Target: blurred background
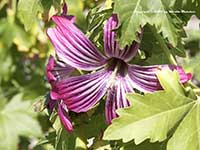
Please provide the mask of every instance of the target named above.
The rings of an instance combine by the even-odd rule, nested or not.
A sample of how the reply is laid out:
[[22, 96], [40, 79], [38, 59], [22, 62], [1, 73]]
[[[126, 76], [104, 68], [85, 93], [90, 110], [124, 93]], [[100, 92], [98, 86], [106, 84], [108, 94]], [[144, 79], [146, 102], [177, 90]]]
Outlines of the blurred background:
[[[54, 52], [52, 45], [46, 35], [46, 29], [52, 24], [48, 22], [52, 15], [61, 12], [62, 0], [41, 0], [39, 5], [34, 5], [40, 0], [0, 0], [0, 150], [46, 150], [53, 149], [50, 144], [38, 145], [37, 144], [51, 129], [51, 124], [44, 110], [42, 113], [43, 94], [44, 96], [47, 92], [49, 87], [45, 79], [45, 66], [48, 56]], [[178, 59], [179, 63], [184, 66], [187, 72], [190, 72], [194, 74], [194, 83], [199, 85], [200, 81], [200, 33], [199, 25], [200, 21], [193, 15], [185, 29], [187, 37], [183, 39], [185, 43], [185, 48], [187, 52], [185, 58]], [[91, 36], [89, 31], [90, 27], [87, 23], [87, 19], [86, 14], [91, 13], [90, 8], [95, 12], [96, 6], [104, 5], [104, 0], [66, 0], [69, 10], [69, 14], [72, 14], [76, 16], [76, 23], [83, 31]], [[109, 6], [111, 1], [107, 1], [106, 7]], [[24, 12], [26, 12], [27, 17], [24, 17]], [[23, 22], [27, 22], [25, 27]]]

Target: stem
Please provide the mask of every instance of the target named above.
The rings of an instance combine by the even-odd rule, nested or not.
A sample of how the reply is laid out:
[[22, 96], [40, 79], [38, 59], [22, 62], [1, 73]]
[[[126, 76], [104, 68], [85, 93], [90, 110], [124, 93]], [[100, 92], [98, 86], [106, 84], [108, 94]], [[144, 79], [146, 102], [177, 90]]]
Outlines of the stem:
[[149, 26], [157, 41], [159, 42], [160, 46], [166, 55], [168, 59], [171, 64], [177, 65], [177, 63], [174, 57], [166, 45], [161, 35], [158, 33], [157, 32], [155, 28], [156, 27], [150, 26]]

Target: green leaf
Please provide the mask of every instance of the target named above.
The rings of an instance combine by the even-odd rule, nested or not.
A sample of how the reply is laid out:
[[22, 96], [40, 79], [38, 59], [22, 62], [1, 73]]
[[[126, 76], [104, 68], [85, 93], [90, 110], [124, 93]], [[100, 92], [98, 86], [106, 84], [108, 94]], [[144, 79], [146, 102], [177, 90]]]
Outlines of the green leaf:
[[164, 89], [164, 91], [159, 91], [152, 93], [148, 93], [143, 95], [135, 94], [128, 94], [127, 97], [130, 102], [131, 102], [132, 106], [128, 108], [122, 109], [117, 110], [118, 114], [119, 114], [119, 118], [114, 119], [112, 123], [106, 130], [104, 134], [104, 139], [109, 140], [115, 140], [122, 139], [124, 143], [130, 141], [134, 139], [136, 144], [140, 143], [147, 139], [150, 139], [150, 142], [162, 141], [166, 139], [168, 134], [177, 124], [192, 107], [194, 103], [193, 100], [185, 96], [184, 91], [182, 87], [179, 83], [178, 75], [177, 72], [172, 72], [167, 70], [165, 71], [161, 71], [158, 73], [158, 77], [162, 86]]
[[39, 12], [42, 12], [42, 9], [41, 0], [19, 0], [18, 5], [18, 16], [22, 23], [24, 24], [26, 32], [28, 30], [30, 30], [37, 20], [38, 17], [37, 16]]
[[145, 53], [145, 58], [147, 58], [144, 65], [159, 64], [165, 64], [169, 63], [169, 62], [165, 54], [159, 45], [159, 44], [154, 36], [152, 36], [153, 34], [148, 25], [147, 24], [144, 28], [143, 36], [142, 40], [140, 44], [140, 50], [144, 51]]
[[15, 31], [12, 32], [15, 32], [15, 36], [13, 40], [13, 42], [17, 47], [18, 51], [21, 51], [26, 52], [30, 51], [31, 45], [32, 47], [35, 43], [36, 45], [36, 41], [35, 37], [28, 32], [27, 33], [24, 29], [17, 25], [15, 25]]
[[[179, 36], [179, 32], [183, 32], [180, 30], [182, 30], [178, 24], [182, 24], [180, 19], [178, 19], [174, 13], [170, 14], [168, 11], [177, 11], [176, 5], [177, 5], [181, 6], [177, 9], [179, 10], [189, 7], [191, 8], [190, 11], [198, 9], [198, 5], [193, 4], [193, 2], [189, 0], [182, 2], [178, 0], [164, 0], [166, 1], [160, 0], [126, 0], [122, 1], [120, 0], [115, 0], [114, 11], [116, 13], [118, 13], [120, 22], [122, 26], [121, 27], [121, 36], [119, 40], [121, 47], [125, 47], [125, 45], [129, 45], [131, 44], [133, 40], [137, 40], [136, 32], [140, 32], [140, 27], [143, 26], [148, 23], [155, 26], [158, 32], [162, 32], [163, 36], [168, 39], [173, 46], [175, 46], [178, 44]], [[188, 9], [183, 9], [186, 10]]]
[[104, 25], [103, 23], [110, 17], [112, 13], [112, 9], [109, 9], [101, 10], [100, 7], [96, 7], [92, 9], [88, 12], [87, 18], [86, 16], [87, 22], [87, 30], [86, 34], [89, 39], [95, 43], [95, 44], [99, 50], [103, 51], [103, 30], [102, 30]]
[[[187, 17], [188, 20], [192, 15], [196, 14], [195, 15], [199, 17], [200, 17], [200, 11], [199, 7], [200, 5], [200, 1], [198, 0], [167, 0], [163, 1], [163, 0], [162, 1], [168, 9], [171, 8], [174, 10], [179, 11], [182, 13], [177, 13], [178, 17], [180, 15], [181, 17], [179, 18], [184, 19], [182, 18]], [[187, 12], [188, 11], [190, 12]]]
[[107, 9], [111, 9], [112, 8], [113, 0], [106, 0], [105, 3], [105, 5]]
[[[150, 25], [145, 25], [144, 28], [143, 36], [142, 40], [140, 44], [140, 50], [144, 51], [145, 53], [145, 61], [143, 61], [143, 65], [147, 65], [164, 64], [169, 64], [170, 62], [165, 53], [163, 53], [163, 49], [160, 44], [162, 44], [156, 39], [155, 35], [159, 34], [157, 33], [153, 33]], [[164, 41], [166, 44], [166, 45], [170, 52], [174, 52], [175, 53], [179, 56], [185, 57], [185, 50], [179, 40], [178, 45], [176, 48], [172, 48], [171, 44], [167, 44], [167, 40], [166, 42]], [[141, 59], [140, 60], [141, 62]]]
[[46, 144], [51, 144], [53, 146], [55, 142], [56, 136], [56, 131], [50, 131], [52, 132], [48, 132], [45, 136], [45, 138], [41, 139], [40, 140], [37, 144], [37, 146], [40, 146]]
[[55, 144], [55, 149], [58, 150], [85, 150], [86, 148], [86, 146], [82, 139], [74, 134], [75, 133], [68, 133], [63, 127], [59, 129], [57, 133]]
[[143, 13], [143, 11], [148, 11], [152, 12], [157, 10], [164, 11], [165, 11], [165, 7], [161, 0], [156, 0], [158, 1], [152, 0], [124, 0], [126, 1], [115, 0], [115, 4], [114, 11], [118, 13], [119, 15], [120, 22], [122, 23], [122, 28], [120, 40], [120, 44], [123, 48], [126, 44], [130, 45], [134, 39], [137, 39], [136, 34], [133, 34], [139, 31], [140, 27], [148, 23], [152, 25], [155, 25], [158, 31], [162, 31], [164, 36], [167, 37], [172, 44], [175, 45], [177, 44], [177, 31], [174, 25], [173, 25], [171, 17], [166, 13], [167, 14], [161, 13]]
[[39, 125], [37, 121], [33, 118], [33, 114], [30, 110], [30, 102], [28, 101], [22, 101], [22, 94], [18, 94], [11, 99], [9, 103], [5, 105], [5, 106], [0, 112], [0, 149], [7, 150], [17, 150], [18, 139], [19, 135], [23, 136], [32, 137], [36, 137], [41, 136], [41, 130]]
[[[0, 41], [1, 41], [3, 45], [3, 49], [8, 48], [10, 47], [14, 38], [16, 34], [16, 26], [13, 24], [9, 22], [5, 19], [1, 19], [0, 22], [1, 26], [0, 27]], [[2, 49], [1, 51], [3, 51]]]
[[58, 150], [74, 150], [75, 148], [75, 138], [73, 134], [69, 134], [64, 128], [60, 128], [58, 132], [58, 134], [56, 138], [55, 149]]
[[189, 57], [188, 55], [187, 59], [184, 59], [183, 61], [183, 65], [184, 67], [187, 72], [191, 72], [192, 73], [194, 78], [200, 82], [200, 75], [199, 73], [200, 69], [199, 67], [200, 63], [199, 58], [200, 60], [200, 53], [197, 53], [196, 56], [192, 57]]
[[185, 150], [199, 150], [200, 148], [200, 125], [200, 99], [198, 99], [196, 103], [185, 117], [178, 127], [177, 129], [168, 143], [167, 150], [180, 150], [178, 149]]
[[50, 18], [58, 12], [60, 12], [60, 11], [62, 7], [62, 6], [61, 4], [62, 0], [41, 0], [42, 5], [43, 9], [44, 10], [42, 15], [43, 19], [43, 21], [49, 21]]
[[86, 120], [81, 119], [82, 124], [79, 125], [75, 130], [76, 134], [80, 136], [86, 140], [89, 138], [96, 137], [98, 137], [102, 130], [104, 130], [106, 127], [104, 115], [101, 113], [97, 114], [96, 112], [92, 117], [89, 118], [89, 120], [84, 119]]
[[130, 142], [130, 143], [124, 145], [123, 148], [119, 149], [122, 150], [166, 150], [166, 142], [161, 143], [155, 142], [157, 143], [150, 143], [149, 141], [145, 141], [141, 143], [142, 144], [137, 145], [136, 146], [134, 142]]

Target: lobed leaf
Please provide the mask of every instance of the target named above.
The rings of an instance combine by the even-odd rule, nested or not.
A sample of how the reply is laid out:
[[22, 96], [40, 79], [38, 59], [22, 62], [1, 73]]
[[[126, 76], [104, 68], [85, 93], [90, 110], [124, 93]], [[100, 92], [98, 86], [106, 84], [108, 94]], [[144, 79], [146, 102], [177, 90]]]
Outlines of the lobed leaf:
[[26, 31], [30, 30], [36, 21], [37, 21], [38, 17], [39, 16], [37, 16], [40, 11], [41, 13], [43, 9], [42, 7], [41, 0], [19, 0], [18, 5], [18, 16], [22, 23], [24, 24], [25, 28]]
[[[124, 47], [131, 44], [133, 40], [137, 40], [137, 37], [135, 33], [140, 31], [141, 26], [143, 26], [148, 23], [155, 26], [156, 27], [158, 32], [162, 32], [163, 36], [168, 39], [170, 43], [174, 46], [177, 46], [182, 26], [180, 28], [181, 20], [176, 16], [178, 12], [180, 13], [179, 17], [188, 16], [187, 19], [194, 13], [199, 14], [199, 2], [195, 1], [195, 2], [188, 0], [184, 1], [176, 0], [164, 0], [166, 1], [160, 0], [123, 0], [125, 1], [118, 0], [114, 0], [115, 3], [114, 8], [114, 12], [118, 14], [121, 25], [121, 36], [119, 40], [121, 47]], [[182, 15], [182, 9], [186, 10], [193, 11], [193, 13], [184, 13], [184, 15]], [[172, 13], [169, 12], [171, 11]]]
[[196, 100], [198, 101], [193, 106], [180, 124], [170, 140], [169, 141], [167, 146], [167, 150], [179, 150], [177, 149], [186, 150], [199, 150], [200, 148], [200, 125], [200, 100]]
[[185, 96], [184, 91], [180, 83], [179, 84], [178, 76], [176, 72], [171, 73], [168, 69], [167, 71], [163, 71], [158, 73], [158, 77], [162, 86], [165, 90], [146, 94], [142, 95], [136, 94], [128, 94], [127, 96], [128, 100], [132, 103], [132, 106], [128, 108], [118, 110], [119, 118], [114, 119], [112, 123], [106, 130], [104, 134], [104, 140], [117, 140], [121, 139], [125, 142], [128, 142], [134, 139], [135, 143], [138, 144], [142, 142], [147, 139], [150, 139], [151, 142], [162, 141], [166, 139], [169, 132], [175, 127], [194, 105], [195, 101]]
[[30, 112], [28, 108], [30, 108], [30, 102], [28, 101], [22, 101], [22, 94], [18, 94], [12, 98], [8, 104], [7, 103], [1, 111], [0, 109], [0, 149], [7, 150], [17, 150], [18, 140], [18, 135], [32, 137], [37, 137], [41, 136], [41, 129], [38, 123], [33, 117], [32, 113]]

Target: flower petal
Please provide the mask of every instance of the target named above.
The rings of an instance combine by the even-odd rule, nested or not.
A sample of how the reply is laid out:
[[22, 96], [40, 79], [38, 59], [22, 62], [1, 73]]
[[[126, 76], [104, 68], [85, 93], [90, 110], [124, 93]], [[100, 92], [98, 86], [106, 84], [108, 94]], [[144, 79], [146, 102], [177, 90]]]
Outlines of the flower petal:
[[[109, 57], [115, 57], [123, 60], [127, 62], [131, 60], [136, 54], [139, 47], [139, 44], [135, 41], [134, 40], [131, 46], [127, 46], [123, 49], [120, 49], [119, 45], [118, 44], [115, 39], [116, 38], [116, 34], [115, 30], [117, 29], [118, 25], [118, 19], [117, 14], [113, 14], [108, 20], [105, 25], [104, 28], [104, 46], [105, 54]], [[140, 38], [142, 38], [142, 34], [138, 34]]]
[[50, 96], [49, 101], [47, 104], [47, 107], [50, 112], [53, 112], [54, 107], [55, 109], [56, 103], [58, 101], [51, 99], [51, 98]]
[[62, 9], [62, 13], [61, 16], [63, 16], [67, 19], [73, 23], [75, 22], [75, 17], [71, 15], [67, 15], [68, 7], [67, 9], [67, 5], [65, 2]]
[[[128, 47], [127, 45], [124, 49], [123, 51], [122, 49], [123, 52], [120, 57], [122, 57], [123, 60], [127, 62], [129, 61], [136, 55], [139, 48], [139, 44], [141, 44], [135, 41], [133, 41], [131, 45], [131, 46]], [[140, 33], [138, 32], [137, 34], [139, 38], [139, 40], [141, 40], [143, 36], [143, 29], [142, 27]]]
[[69, 117], [66, 113], [67, 113], [63, 107], [63, 104], [59, 104], [58, 107], [58, 115], [60, 119], [61, 122], [65, 128], [68, 132], [72, 132], [73, 131], [73, 127]]
[[177, 70], [177, 71], [179, 74], [180, 81], [181, 83], [185, 83], [190, 80], [192, 79], [192, 74], [190, 73], [185, 73], [185, 72], [181, 66], [168, 65], [170, 66], [168, 67], [172, 70]]
[[116, 34], [115, 36], [115, 32], [114, 29], [116, 29], [118, 25], [118, 19], [116, 14], [113, 14], [106, 23], [104, 27], [104, 46], [105, 54], [109, 57], [114, 57], [118, 56], [117, 52], [115, 52], [117, 49], [117, 44], [115, 38]]
[[66, 105], [67, 105], [69, 110], [76, 112], [85, 112], [89, 110], [92, 107], [102, 98], [105, 93], [107, 89], [107, 83], [109, 78], [111, 74], [111, 71], [103, 70], [101, 70], [95, 73], [79, 76], [69, 78], [60, 82], [56, 84], [57, 92], [59, 96], [59, 98], [63, 100]]
[[47, 81], [48, 79], [49, 83], [53, 84], [55, 81], [59, 81], [64, 79], [69, 76], [69, 74], [75, 69], [70, 66], [62, 62], [56, 62], [53, 56], [50, 56], [48, 62], [46, 66], [46, 73]]
[[117, 76], [117, 82], [112, 86], [110, 88], [107, 95], [105, 110], [106, 120], [108, 124], [111, 124], [112, 119], [113, 119], [119, 116], [117, 115], [116, 111], [117, 109], [127, 107], [129, 106], [129, 103], [125, 96], [126, 93], [133, 92], [133, 90], [131, 86], [129, 84], [125, 78]]
[[61, 60], [70, 65], [73, 67], [88, 71], [100, 68], [101, 67], [106, 63], [106, 60], [102, 54], [98, 52], [98, 51], [82, 32], [70, 21], [64, 17], [60, 16], [53, 16], [52, 18], [55, 23], [56, 23], [57, 27], [55, 28], [51, 28], [47, 30], [47, 34], [49, 37], [56, 50], [56, 53]]
[[161, 65], [145, 66], [133, 65], [129, 65], [128, 70], [128, 77], [130, 82], [133, 87], [134, 88], [140, 91], [145, 92], [153, 92], [159, 90], [163, 89], [162, 88], [160, 84], [156, 74], [158, 70], [167, 69], [173, 70], [177, 70], [179, 74], [181, 83], [184, 83], [191, 79], [191, 74], [186, 74], [182, 68], [183, 67], [171, 65]]

